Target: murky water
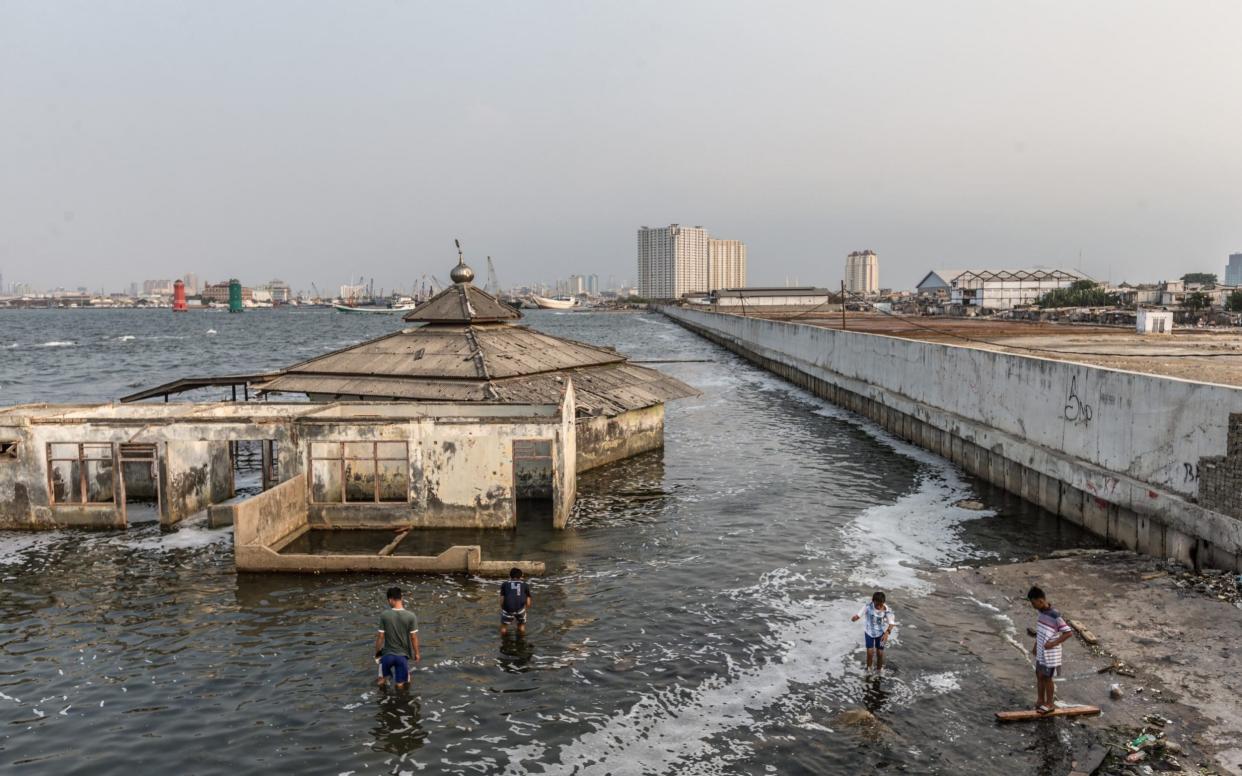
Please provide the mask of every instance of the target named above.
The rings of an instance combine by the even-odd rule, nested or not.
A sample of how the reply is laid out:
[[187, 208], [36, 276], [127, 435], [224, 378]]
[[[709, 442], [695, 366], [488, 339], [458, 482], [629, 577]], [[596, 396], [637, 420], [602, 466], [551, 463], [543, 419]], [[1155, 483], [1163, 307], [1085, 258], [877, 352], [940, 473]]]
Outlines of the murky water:
[[[666, 450], [583, 475], [574, 523], [561, 533], [537, 523], [483, 538], [489, 549], [549, 562], [549, 576], [537, 581], [527, 640], [500, 643], [494, 582], [456, 577], [399, 579], [420, 622], [424, 656], [408, 694], [381, 694], [373, 688], [372, 631], [390, 576], [237, 575], [232, 568], [231, 533], [189, 524], [174, 532], [0, 534], [0, 770], [17, 773], [420, 773], [679, 774], [768, 773], [1067, 773], [1071, 726], [1046, 734], [997, 730], [989, 718], [994, 708], [1030, 700], [994, 683], [955, 646], [964, 637], [996, 638], [1009, 626], [980, 610], [977, 622], [946, 619], [916, 569], [1006, 559], [1092, 541], [1046, 514], [980, 489], [953, 467], [813, 398], [654, 315], [536, 313], [529, 323], [552, 333], [617, 347], [639, 359], [707, 359], [659, 366], [704, 392], [669, 407]], [[265, 311], [242, 314], [82, 311], [0, 312], [0, 402], [102, 400], [184, 374], [244, 372], [279, 366], [389, 330], [396, 321], [312, 311]], [[861, 629], [848, 619], [877, 585], [887, 589], [900, 623], [887, 677], [869, 681], [860, 669]], [[839, 724], [838, 713], [858, 706], [873, 710], [884, 726], [860, 729]], [[990, 509], [972, 512], [952, 505], [964, 497], [980, 497]]]

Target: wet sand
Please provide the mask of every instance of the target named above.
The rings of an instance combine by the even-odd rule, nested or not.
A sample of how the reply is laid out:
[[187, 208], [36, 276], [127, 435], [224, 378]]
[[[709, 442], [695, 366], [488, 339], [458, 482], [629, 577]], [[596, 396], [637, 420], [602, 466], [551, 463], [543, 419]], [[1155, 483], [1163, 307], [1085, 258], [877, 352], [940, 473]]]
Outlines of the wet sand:
[[[1079, 636], [1066, 643], [1064, 677], [1057, 685], [1058, 701], [1101, 706], [1100, 717], [1013, 724], [1015, 750], [1020, 749], [1033, 726], [1078, 724], [1090, 729], [1098, 746], [1120, 745], [1127, 731], [1144, 727], [1144, 716], [1155, 715], [1171, 720], [1166, 735], [1186, 750], [1176, 758], [1193, 774], [1202, 764], [1224, 773], [1242, 774], [1242, 665], [1237, 658], [1242, 630], [1242, 607], [1197, 590], [1175, 574], [1151, 578], [1167, 569], [1161, 561], [1124, 552], [1104, 552], [1070, 557], [934, 573], [934, 600], [944, 607], [946, 619], [967, 622], [973, 617], [979, 625], [962, 629], [958, 646], [1009, 692], [1003, 697], [980, 698], [980, 703], [995, 705], [997, 710], [1028, 708], [1034, 704], [1033, 671], [1027, 655], [1033, 642], [1026, 629], [1035, 623], [1035, 613], [1023, 596], [1031, 584], [1041, 585], [1066, 619], [1076, 620], [1099, 640], [1094, 648]], [[1133, 671], [1133, 677], [1099, 672], [1117, 659]], [[1124, 695], [1118, 700], [1110, 699], [1110, 685], [1119, 684]]]

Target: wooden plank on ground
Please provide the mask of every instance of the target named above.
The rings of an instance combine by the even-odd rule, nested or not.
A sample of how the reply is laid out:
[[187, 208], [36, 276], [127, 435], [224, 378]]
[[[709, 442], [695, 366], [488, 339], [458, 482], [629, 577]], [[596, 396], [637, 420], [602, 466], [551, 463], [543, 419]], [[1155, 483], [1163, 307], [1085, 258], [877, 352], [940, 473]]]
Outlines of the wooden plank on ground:
[[1072, 627], [1083, 640], [1086, 644], [1094, 646], [1099, 644], [1099, 639], [1079, 621], [1071, 618], [1067, 620], [1068, 624]]
[[1059, 707], [1048, 713], [1042, 714], [1033, 709], [996, 712], [997, 721], [1004, 722], [1026, 721], [1045, 718], [1093, 715], [1101, 713], [1099, 707], [1087, 705]]

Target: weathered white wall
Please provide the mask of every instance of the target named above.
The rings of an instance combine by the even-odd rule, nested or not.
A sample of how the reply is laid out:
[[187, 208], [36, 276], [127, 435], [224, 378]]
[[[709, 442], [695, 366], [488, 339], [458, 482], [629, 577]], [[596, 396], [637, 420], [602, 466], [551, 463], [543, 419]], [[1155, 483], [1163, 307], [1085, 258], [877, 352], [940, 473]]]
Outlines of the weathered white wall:
[[218, 507], [232, 512], [230, 521], [234, 526], [234, 540], [236, 546], [251, 545], [267, 547], [307, 524], [306, 504], [307, 500], [307, 487], [304, 475], [300, 474], [248, 499]]
[[559, 429], [555, 436], [553, 451], [556, 481], [554, 490], [553, 521], [555, 528], [564, 528], [570, 519], [576, 498], [577, 474], [577, 460], [576, 395], [572, 380], [568, 380], [563, 394], [560, 407], [561, 412]]
[[1238, 557], [1242, 547], [1242, 522], [1198, 507], [1199, 459], [1225, 454], [1230, 413], [1242, 412], [1242, 389], [1018, 355], [679, 308], [664, 308], [667, 316], [744, 348], [749, 353], [855, 394], [1091, 496], [1101, 507], [1111, 504], [1140, 517], [1148, 516], [1186, 536], [1211, 542], [1213, 557]]
[[671, 317], [684, 318], [745, 341], [776, 359], [811, 370], [847, 378], [1000, 430], [1104, 468], [1191, 497], [1197, 496], [1199, 457], [1225, 454], [1229, 412], [1242, 412], [1242, 389], [1032, 357], [789, 323], [674, 309], [666, 310]]

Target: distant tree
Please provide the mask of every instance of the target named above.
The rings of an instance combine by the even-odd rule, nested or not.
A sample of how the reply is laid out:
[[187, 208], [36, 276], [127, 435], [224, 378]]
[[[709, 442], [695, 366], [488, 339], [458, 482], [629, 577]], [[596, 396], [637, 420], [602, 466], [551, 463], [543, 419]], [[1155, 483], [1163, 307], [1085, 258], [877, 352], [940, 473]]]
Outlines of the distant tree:
[[1087, 280], [1081, 280], [1073, 282], [1069, 287], [1048, 292], [1037, 300], [1036, 304], [1042, 308], [1071, 307], [1096, 307], [1113, 306], [1119, 304], [1119, 295], [1108, 292], [1093, 281]]
[[1201, 292], [1194, 292], [1186, 296], [1183, 302], [1183, 306], [1188, 310], [1195, 312], [1208, 308], [1211, 304], [1211, 300], [1209, 296]]
[[1218, 282], [1218, 276], [1213, 273], [1206, 273], [1199, 272], [1195, 273], [1188, 273], [1182, 276], [1182, 281], [1187, 284], [1214, 285]]
[[1235, 312], [1242, 312], [1242, 290], [1234, 290], [1227, 298], [1225, 303], [1226, 309]]

